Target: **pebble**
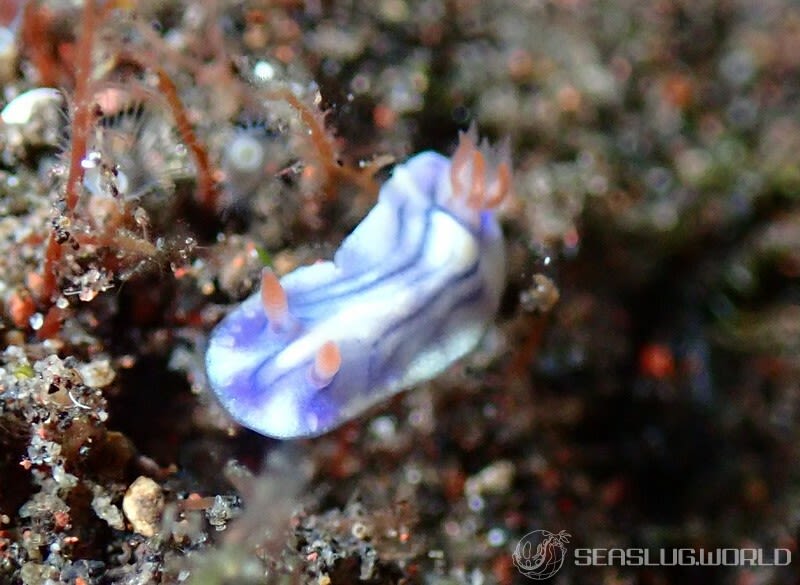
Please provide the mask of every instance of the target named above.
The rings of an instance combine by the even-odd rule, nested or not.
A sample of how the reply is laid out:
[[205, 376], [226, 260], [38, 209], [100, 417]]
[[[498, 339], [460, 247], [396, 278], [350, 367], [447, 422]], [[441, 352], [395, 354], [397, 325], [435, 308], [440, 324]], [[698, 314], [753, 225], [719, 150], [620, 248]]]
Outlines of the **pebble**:
[[149, 478], [140, 476], [130, 485], [123, 499], [122, 508], [126, 517], [133, 527], [133, 531], [146, 537], [151, 537], [155, 535], [158, 529], [165, 502], [161, 488], [156, 482]]

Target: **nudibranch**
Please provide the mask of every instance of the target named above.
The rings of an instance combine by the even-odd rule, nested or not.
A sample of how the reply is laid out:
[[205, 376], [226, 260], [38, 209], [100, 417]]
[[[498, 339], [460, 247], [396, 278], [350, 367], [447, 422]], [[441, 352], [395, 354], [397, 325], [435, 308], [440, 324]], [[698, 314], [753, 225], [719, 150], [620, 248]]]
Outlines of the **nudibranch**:
[[462, 133], [452, 160], [432, 151], [423, 152], [395, 167], [391, 177], [381, 188], [377, 204], [343, 242], [332, 260], [301, 267], [278, 279], [270, 269], [264, 269], [260, 289], [218, 323], [210, 337], [205, 359], [209, 383], [224, 408], [240, 424], [264, 435], [279, 438], [317, 437], [362, 413], [371, 406], [404, 389], [431, 378], [475, 348], [494, 318], [505, 282], [505, 254], [503, 237], [494, 210], [510, 192], [511, 174], [508, 148], [490, 149], [485, 143], [478, 146], [476, 132]]

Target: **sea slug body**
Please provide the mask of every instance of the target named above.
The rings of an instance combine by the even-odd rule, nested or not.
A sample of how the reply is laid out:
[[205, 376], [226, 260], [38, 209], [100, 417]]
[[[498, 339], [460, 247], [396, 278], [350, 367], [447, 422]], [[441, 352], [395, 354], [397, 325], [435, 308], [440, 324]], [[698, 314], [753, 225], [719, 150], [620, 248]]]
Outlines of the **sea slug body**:
[[310, 437], [322, 434], [363, 413], [367, 408], [402, 390], [433, 377], [474, 348], [495, 316], [505, 281], [504, 240], [493, 210], [507, 196], [512, 176], [507, 149], [490, 150], [484, 143], [479, 149], [474, 131], [462, 135], [452, 160], [433, 152], [422, 152], [395, 168], [391, 178], [382, 186], [377, 204], [341, 245], [332, 260], [299, 268], [279, 280], [268, 268], [263, 272], [261, 288], [234, 310], [212, 331], [206, 355], [206, 367], [211, 387], [226, 410], [242, 425], [268, 436], [280, 438]]

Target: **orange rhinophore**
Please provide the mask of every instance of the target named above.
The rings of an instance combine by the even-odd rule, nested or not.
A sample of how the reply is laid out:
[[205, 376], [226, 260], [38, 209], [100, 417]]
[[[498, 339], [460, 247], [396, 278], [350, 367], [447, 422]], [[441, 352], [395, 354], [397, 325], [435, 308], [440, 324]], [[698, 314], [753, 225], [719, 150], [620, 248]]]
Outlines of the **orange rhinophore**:
[[486, 166], [484, 157], [480, 151], [474, 150], [473, 154], [472, 177], [472, 183], [468, 199], [469, 205], [475, 208], [481, 208], [484, 206], [481, 204], [486, 186]]
[[261, 298], [264, 311], [270, 323], [271, 327], [275, 330], [283, 330], [288, 323], [289, 315], [287, 297], [285, 292], [274, 272], [270, 268], [265, 268], [262, 273], [261, 292]]
[[510, 191], [511, 185], [511, 173], [507, 143], [496, 149], [491, 149], [485, 141], [478, 146], [477, 141], [477, 132], [474, 125], [466, 132], [460, 134], [458, 147], [453, 155], [450, 171], [450, 175], [453, 197], [461, 199], [471, 208], [476, 209], [494, 208], [500, 205]]
[[314, 383], [321, 388], [327, 386], [340, 369], [342, 360], [340, 351], [337, 344], [332, 341], [328, 341], [319, 349], [316, 355], [312, 366], [311, 377]]
[[498, 206], [504, 200], [511, 189], [511, 174], [510, 165], [507, 161], [503, 161], [497, 166], [496, 176], [486, 191], [486, 196], [484, 202], [484, 207], [489, 208], [493, 208]]

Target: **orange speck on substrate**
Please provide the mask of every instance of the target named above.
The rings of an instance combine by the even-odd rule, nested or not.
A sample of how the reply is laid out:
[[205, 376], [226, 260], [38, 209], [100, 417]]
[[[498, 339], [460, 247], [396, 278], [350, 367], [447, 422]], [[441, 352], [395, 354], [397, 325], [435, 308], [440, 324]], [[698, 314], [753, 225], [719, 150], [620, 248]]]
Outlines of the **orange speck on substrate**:
[[118, 114], [124, 111], [132, 102], [131, 96], [127, 92], [120, 88], [114, 87], [108, 87], [96, 92], [93, 97], [96, 106], [99, 107], [103, 114], [107, 116]]
[[580, 235], [576, 229], [572, 228], [564, 234], [562, 241], [565, 247], [569, 249], [573, 249], [577, 247], [580, 242]]
[[41, 298], [45, 287], [45, 280], [41, 275], [35, 272], [29, 272], [25, 278], [26, 286], [33, 296], [37, 298]]
[[182, 502], [180, 502], [180, 508], [183, 510], [204, 510], [210, 508], [214, 503], [214, 497], [204, 497], [197, 493], [192, 493]]
[[502, 554], [494, 558], [491, 565], [493, 574], [498, 583], [504, 584], [513, 582], [514, 573], [513, 569], [512, 558], [509, 554]]
[[384, 129], [392, 128], [395, 124], [397, 120], [397, 112], [390, 107], [383, 104], [378, 104], [373, 111], [373, 119], [377, 127]]
[[226, 179], [226, 172], [222, 169], [213, 169], [211, 174], [214, 181], [218, 183], [223, 183]]
[[639, 367], [642, 374], [653, 378], [662, 379], [673, 376], [675, 372], [675, 362], [674, 357], [669, 347], [665, 345], [655, 343], [644, 346], [641, 350], [639, 356]]
[[294, 50], [290, 47], [286, 45], [282, 45], [276, 48], [275, 53], [276, 58], [286, 64], [288, 64], [292, 62], [294, 58]]
[[121, 368], [125, 369], [129, 369], [133, 367], [136, 363], [136, 358], [131, 355], [125, 355], [120, 357], [118, 363]]
[[245, 13], [245, 21], [250, 24], [262, 24], [267, 23], [269, 19], [267, 15], [263, 10], [255, 9], [248, 9]]
[[776, 377], [785, 376], [792, 368], [790, 360], [774, 356], [763, 356], [754, 360], [754, 367], [761, 375], [769, 377]]
[[556, 468], [549, 467], [540, 473], [540, 485], [546, 492], [551, 493], [557, 491], [560, 487], [562, 482], [560, 473]]
[[308, 165], [303, 168], [301, 176], [303, 180], [309, 181], [313, 180], [318, 173], [317, 168], [313, 165]]
[[507, 62], [507, 66], [509, 74], [515, 81], [519, 81], [524, 80], [532, 76], [534, 72], [534, 60], [530, 53], [523, 49], [518, 48], [512, 51], [509, 56]]
[[574, 113], [580, 109], [582, 101], [582, 97], [579, 91], [571, 85], [566, 85], [559, 90], [557, 94], [557, 100], [559, 107], [563, 112]]
[[30, 318], [35, 311], [35, 304], [27, 291], [14, 292], [10, 297], [8, 303], [8, 313], [15, 326], [19, 328], [27, 328]]
[[567, 514], [572, 512], [575, 508], [575, 502], [570, 498], [566, 497], [562, 497], [557, 500], [557, 506], [560, 512]]
[[233, 258], [232, 263], [233, 267], [238, 269], [244, 267], [245, 264], [247, 260], [246, 261], [246, 256], [243, 254], [238, 254]]
[[62, 511], [56, 511], [53, 515], [54, 525], [56, 529], [61, 530], [69, 529], [71, 520], [68, 512]]
[[678, 109], [683, 109], [689, 106], [692, 102], [694, 90], [691, 79], [685, 75], [675, 74], [668, 77], [663, 85], [662, 92], [663, 99], [672, 106]]

